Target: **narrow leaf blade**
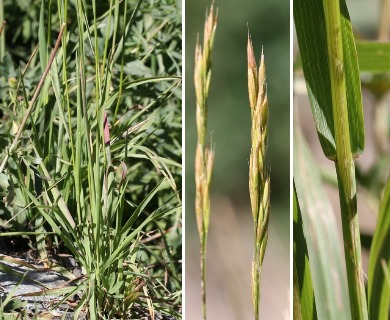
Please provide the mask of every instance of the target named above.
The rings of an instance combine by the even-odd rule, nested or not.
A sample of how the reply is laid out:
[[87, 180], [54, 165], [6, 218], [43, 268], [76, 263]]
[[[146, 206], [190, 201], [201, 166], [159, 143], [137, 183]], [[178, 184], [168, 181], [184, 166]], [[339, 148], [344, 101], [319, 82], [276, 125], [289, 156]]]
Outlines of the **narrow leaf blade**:
[[315, 300], [312, 282], [312, 273], [311, 275], [309, 260], [306, 243], [302, 226], [302, 217], [295, 189], [294, 187], [293, 196], [293, 216], [294, 254], [293, 269], [294, 279], [294, 319], [299, 320], [313, 320], [317, 319], [317, 315], [315, 305]]
[[[306, 241], [309, 258], [318, 319], [351, 319], [350, 314], [348, 288], [345, 270], [344, 260], [341, 252], [341, 244], [333, 211], [323, 189], [321, 182], [320, 174], [301, 133], [297, 129], [294, 135], [294, 181], [302, 215], [303, 229]], [[297, 248], [297, 250], [304, 250], [304, 248]]]
[[379, 215], [370, 252], [369, 266], [368, 271], [368, 296], [370, 319], [385, 319], [389, 316], [390, 300], [390, 284], [386, 279], [386, 271], [390, 273], [390, 213], [390, 176], [381, 202]]
[[[294, 4], [293, 12], [297, 36], [305, 79], [318, 136], [325, 156], [332, 160], [336, 159], [336, 154], [335, 137], [332, 104], [332, 95], [330, 83], [329, 62], [327, 48], [327, 43], [324, 10], [321, 0], [296, 0]], [[346, 5], [344, 0], [340, 0], [341, 16], [344, 62], [343, 66], [345, 71], [348, 109], [348, 115], [350, 128], [351, 148], [354, 157], [358, 156], [364, 149], [364, 129], [362, 103], [360, 81], [356, 50], [352, 30], [351, 24]]]

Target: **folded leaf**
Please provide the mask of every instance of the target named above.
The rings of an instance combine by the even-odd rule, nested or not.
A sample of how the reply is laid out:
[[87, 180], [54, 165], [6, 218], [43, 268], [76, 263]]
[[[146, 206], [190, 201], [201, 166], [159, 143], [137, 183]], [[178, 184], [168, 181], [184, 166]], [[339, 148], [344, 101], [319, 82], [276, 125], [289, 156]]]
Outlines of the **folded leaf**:
[[[303, 231], [306, 239], [307, 249], [312, 277], [312, 285], [314, 290], [316, 305], [318, 319], [351, 319], [350, 312], [347, 278], [346, 277], [344, 261], [341, 250], [341, 241], [339, 237], [337, 226], [332, 208], [321, 183], [321, 178], [317, 166], [303, 137], [301, 132], [297, 128], [294, 134], [294, 181], [301, 212]], [[295, 248], [298, 252], [306, 249], [303, 246]]]
[[[295, 26], [306, 84], [318, 135], [325, 156], [332, 160], [336, 160], [336, 147], [332, 104], [337, 102], [332, 101], [326, 31], [324, 10], [322, 0], [295, 0], [293, 9]], [[343, 64], [345, 74], [351, 150], [355, 158], [362, 153], [364, 146], [364, 127], [362, 105], [361, 90], [357, 55], [349, 16], [345, 0], [341, 0], [340, 3], [343, 50], [344, 59]]]

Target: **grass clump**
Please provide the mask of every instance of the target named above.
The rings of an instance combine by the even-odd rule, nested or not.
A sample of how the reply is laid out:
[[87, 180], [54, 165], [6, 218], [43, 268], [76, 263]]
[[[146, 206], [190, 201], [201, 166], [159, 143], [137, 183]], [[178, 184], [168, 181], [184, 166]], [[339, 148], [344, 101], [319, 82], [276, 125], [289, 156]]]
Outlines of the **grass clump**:
[[[90, 319], [131, 319], [135, 317], [134, 308], [144, 308], [153, 319], [158, 312], [181, 318], [181, 201], [179, 193], [181, 182], [181, 40], [180, 8], [175, 2], [167, 0], [154, 4], [142, 1], [80, 1], [42, 2], [39, 7], [34, 2], [28, 9], [21, 4], [13, 6], [11, 1], [2, 1], [9, 25], [15, 28], [14, 38], [4, 27], [2, 37], [6, 37], [6, 50], [0, 68], [0, 92], [1, 194], [6, 200], [0, 207], [1, 236], [5, 239], [17, 235], [24, 238], [30, 247], [36, 251], [46, 267], [57, 267], [49, 257], [54, 254], [72, 254], [84, 276], [78, 278], [63, 268], [56, 269], [73, 281], [72, 285], [57, 291], [63, 295], [62, 301], [81, 291], [80, 300], [75, 308], [75, 317], [86, 313]], [[20, 26], [12, 14], [30, 13]], [[49, 58], [49, 45], [58, 37], [58, 41]], [[26, 23], [37, 32], [28, 32], [23, 27]]]
[[214, 158], [214, 151], [212, 147], [206, 144], [207, 120], [207, 111], [208, 109], [207, 100], [209, 93], [209, 89], [211, 78], [211, 57], [217, 24], [217, 14], [214, 14], [214, 7], [213, 3], [206, 17], [204, 30], [203, 49], [198, 38], [195, 53], [195, 76], [194, 76], [196, 96], [196, 117], [198, 136], [195, 159], [195, 174], [196, 190], [195, 207], [198, 230], [200, 238], [201, 254], [201, 276], [202, 298], [202, 305], [203, 319], [207, 318], [206, 303], [206, 258], [207, 240], [210, 217], [210, 192], [209, 194]]

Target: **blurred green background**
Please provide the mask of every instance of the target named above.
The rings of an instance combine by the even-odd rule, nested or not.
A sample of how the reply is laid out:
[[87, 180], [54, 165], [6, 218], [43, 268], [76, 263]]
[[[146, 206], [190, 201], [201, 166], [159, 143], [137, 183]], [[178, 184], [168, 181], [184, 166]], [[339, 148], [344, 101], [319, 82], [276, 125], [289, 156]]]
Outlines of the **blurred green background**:
[[[250, 30], [256, 55], [258, 59], [263, 46], [265, 58], [270, 116], [269, 141], [267, 155], [271, 168], [271, 209], [269, 239], [264, 265], [261, 304], [261, 314], [271, 319], [284, 319], [283, 315], [288, 309], [289, 279], [289, 245], [290, 127], [289, 71], [290, 67], [290, 0], [272, 1], [243, 1], [225, 0], [214, 3], [218, 9], [218, 23], [213, 55], [213, 67], [209, 101], [209, 129], [216, 152], [212, 187], [211, 218], [208, 252], [208, 313], [210, 318], [237, 319], [253, 318], [250, 291], [250, 268], [253, 246], [253, 230], [248, 189], [248, 162], [250, 150], [250, 113], [247, 86], [247, 25]], [[194, 206], [194, 159], [196, 139], [195, 102], [193, 76], [195, 46], [197, 33], [202, 37], [205, 13], [212, 1], [186, 1], [185, 8], [185, 82], [185, 164], [186, 266], [185, 292], [186, 302], [186, 319], [199, 319], [201, 310], [200, 299], [199, 241], [196, 229]]]

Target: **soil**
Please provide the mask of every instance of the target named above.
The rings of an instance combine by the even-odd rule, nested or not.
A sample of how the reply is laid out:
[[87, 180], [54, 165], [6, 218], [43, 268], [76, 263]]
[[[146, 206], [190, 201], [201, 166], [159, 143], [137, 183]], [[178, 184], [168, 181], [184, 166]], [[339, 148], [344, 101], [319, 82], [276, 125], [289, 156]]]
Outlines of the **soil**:
[[[70, 280], [62, 275], [48, 268], [45, 268], [42, 262], [38, 259], [37, 252], [33, 250], [27, 250], [22, 244], [23, 250], [17, 250], [17, 240], [12, 240], [13, 244], [9, 243], [5, 246], [4, 239], [0, 239], [3, 241], [0, 244], [0, 304], [12, 293], [15, 298], [6, 305], [1, 319], [74, 319], [74, 313], [80, 299], [77, 294], [70, 299], [61, 302], [63, 296], [49, 295], [44, 296], [42, 295], [31, 296], [32, 293], [39, 293], [46, 288], [59, 288], [73, 284]], [[68, 255], [54, 254], [50, 256], [51, 263], [60, 264], [77, 277], [83, 277], [81, 271], [74, 258]], [[132, 315], [130, 319], [151, 319], [148, 311], [141, 306], [135, 305], [132, 310]], [[158, 313], [156, 313], [155, 320], [175, 320], [175, 318]], [[77, 319], [87, 319], [86, 313], [82, 313]], [[27, 274], [25, 278], [21, 281], [21, 275]], [[11, 248], [14, 250], [8, 250], [5, 248]]]

